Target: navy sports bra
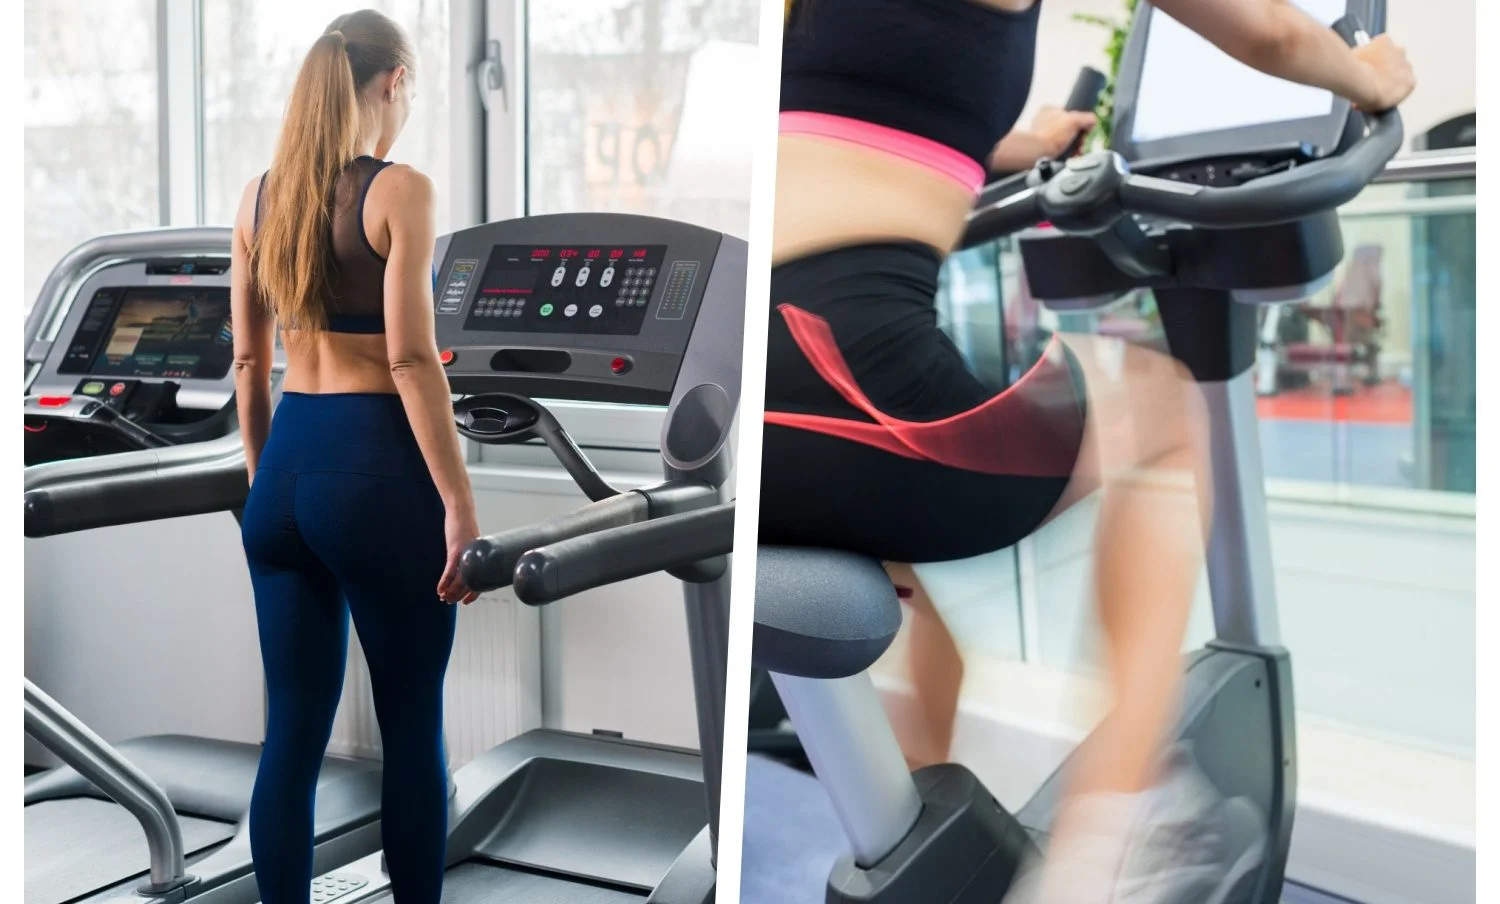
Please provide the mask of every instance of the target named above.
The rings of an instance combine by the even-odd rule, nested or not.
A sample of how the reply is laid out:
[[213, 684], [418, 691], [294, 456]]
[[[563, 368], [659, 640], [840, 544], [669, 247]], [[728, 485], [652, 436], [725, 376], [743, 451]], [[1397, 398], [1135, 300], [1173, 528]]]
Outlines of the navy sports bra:
[[[392, 162], [361, 156], [350, 162], [340, 175], [335, 185], [331, 223], [333, 268], [332, 293], [325, 301], [327, 330], [336, 333], [380, 334], [385, 332], [383, 287], [386, 261], [375, 251], [364, 231], [363, 214], [365, 199], [375, 176]], [[263, 174], [257, 194], [254, 223], [258, 229], [266, 178]]]

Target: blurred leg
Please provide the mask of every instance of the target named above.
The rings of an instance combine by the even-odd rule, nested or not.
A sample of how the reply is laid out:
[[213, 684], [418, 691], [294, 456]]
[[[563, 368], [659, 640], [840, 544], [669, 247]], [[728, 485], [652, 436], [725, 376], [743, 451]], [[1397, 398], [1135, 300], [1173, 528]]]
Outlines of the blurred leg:
[[917, 724], [904, 723], [905, 730], [897, 735], [909, 765], [914, 769], [949, 761], [964, 670], [962, 654], [913, 568], [908, 564], [886, 563], [886, 569], [896, 586], [910, 589], [910, 596], [906, 598], [911, 615], [908, 628], [907, 663], [909, 676], [917, 703], [919, 720]]
[[1077, 894], [1098, 894], [1110, 887], [1125, 853], [1125, 834], [1140, 814], [1141, 792], [1158, 782], [1160, 765], [1178, 713], [1183, 639], [1203, 560], [1209, 494], [1197, 438], [1207, 421], [1196, 385], [1174, 360], [1157, 353], [1105, 338], [1071, 335], [1064, 338], [1078, 358], [1087, 380], [1089, 411], [1083, 450], [1074, 478], [1054, 514], [1101, 490], [1093, 587], [1112, 695], [1110, 712], [1077, 753], [1048, 858], [1061, 866], [1043, 881], [1043, 901], [1072, 901]]

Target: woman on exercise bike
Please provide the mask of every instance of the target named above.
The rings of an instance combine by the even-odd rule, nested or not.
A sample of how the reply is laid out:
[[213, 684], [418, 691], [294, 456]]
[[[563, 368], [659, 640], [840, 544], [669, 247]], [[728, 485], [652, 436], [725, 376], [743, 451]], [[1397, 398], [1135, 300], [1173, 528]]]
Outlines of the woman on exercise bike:
[[[259, 893], [266, 904], [307, 904], [312, 873], [314, 794], [341, 691], [351, 613], [367, 660], [383, 744], [382, 836], [391, 884], [401, 904], [438, 904], [444, 868], [448, 787], [442, 731], [443, 681], [455, 630], [455, 602], [473, 601], [457, 572], [458, 557], [479, 531], [435, 338], [431, 275], [435, 236], [433, 183], [416, 170], [384, 159], [406, 122], [413, 96], [413, 53], [403, 30], [379, 12], [364, 10], [335, 18], [310, 50], [298, 73], [270, 170], [245, 186], [233, 231], [232, 302], [238, 411], [252, 485], [243, 518], [243, 538], [254, 590], [268, 697], [267, 732], [250, 808], [251, 842]], [[272, 419], [269, 379], [278, 327], [288, 357], [283, 396]]]
[[[956, 246], [987, 170], [1019, 170], [1064, 151], [1092, 117], [1045, 110], [1029, 130], [1014, 130], [1029, 93], [1041, 0], [788, 0], [783, 65], [760, 520], [761, 543], [843, 548], [884, 559], [896, 584], [911, 589], [913, 678], [929, 724], [902, 740], [914, 766], [947, 758], [961, 674], [957, 651], [909, 564], [974, 556], [1013, 545], [1086, 496], [1102, 490], [1094, 586], [1113, 694], [1111, 711], [1079, 756], [1046, 859], [1019, 883], [1010, 900], [1054, 904], [1191, 902], [1195, 883], [1223, 872], [1211, 845], [1193, 841], [1212, 832], [1217, 803], [1188, 758], [1164, 748], [1176, 715], [1180, 649], [1202, 559], [1208, 488], [1197, 466], [1194, 435], [1202, 426], [1200, 395], [1176, 363], [1163, 355], [1085, 335], [1057, 335], [1019, 381], [998, 397], [975, 378], [937, 325], [934, 301], [943, 257]], [[1286, 0], [1157, 0], [1157, 6], [1240, 61], [1270, 74], [1336, 92], [1370, 113], [1395, 107], [1415, 83], [1404, 52], [1384, 36], [1357, 50]]]

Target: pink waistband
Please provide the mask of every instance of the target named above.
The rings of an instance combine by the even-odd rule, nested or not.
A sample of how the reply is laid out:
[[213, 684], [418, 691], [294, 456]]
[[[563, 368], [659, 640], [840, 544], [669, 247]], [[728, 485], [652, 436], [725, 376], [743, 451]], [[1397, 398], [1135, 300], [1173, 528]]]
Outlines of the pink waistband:
[[957, 182], [970, 191], [977, 193], [984, 183], [986, 172], [980, 164], [958, 151], [935, 141], [895, 129], [840, 116], [802, 111], [782, 111], [779, 120], [779, 129], [782, 134], [806, 135], [853, 143], [888, 153], [913, 161]]

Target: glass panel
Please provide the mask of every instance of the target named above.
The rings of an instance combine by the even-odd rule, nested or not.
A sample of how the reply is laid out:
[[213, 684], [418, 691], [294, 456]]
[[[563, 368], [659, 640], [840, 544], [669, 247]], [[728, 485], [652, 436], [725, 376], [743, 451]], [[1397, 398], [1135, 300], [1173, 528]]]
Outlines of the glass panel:
[[1475, 224], [1473, 179], [1423, 184], [1374, 186], [1344, 212], [1345, 257], [1330, 286], [1303, 304], [1267, 312], [1258, 367], [1259, 406], [1267, 477], [1338, 485], [1473, 494], [1475, 485]]
[[531, 0], [527, 6], [529, 40], [528, 173], [528, 213], [588, 210], [625, 211], [679, 219], [740, 236], [748, 234], [751, 149], [741, 127], [743, 112], [753, 101], [754, 48], [761, 6], [753, 0]]
[[[204, 181], [206, 222], [220, 224], [232, 223], [244, 186], [269, 166], [292, 84], [308, 49], [333, 19], [352, 8], [345, 0], [303, 0], [294, 4], [268, 4], [254, 0], [204, 0]], [[448, 0], [378, 0], [368, 5], [390, 16], [406, 30], [417, 55], [414, 85], [416, 94], [410, 119], [390, 153], [391, 159], [409, 164], [434, 179], [437, 185], [437, 225], [440, 233], [449, 229], [448, 179], [449, 117]]]
[[51, 267], [74, 246], [96, 235], [160, 225], [157, 52], [155, 0], [81, 0], [65, 3], [26, 0], [24, 42], [25, 108], [24, 130], [25, 228], [23, 311], [29, 310]]

